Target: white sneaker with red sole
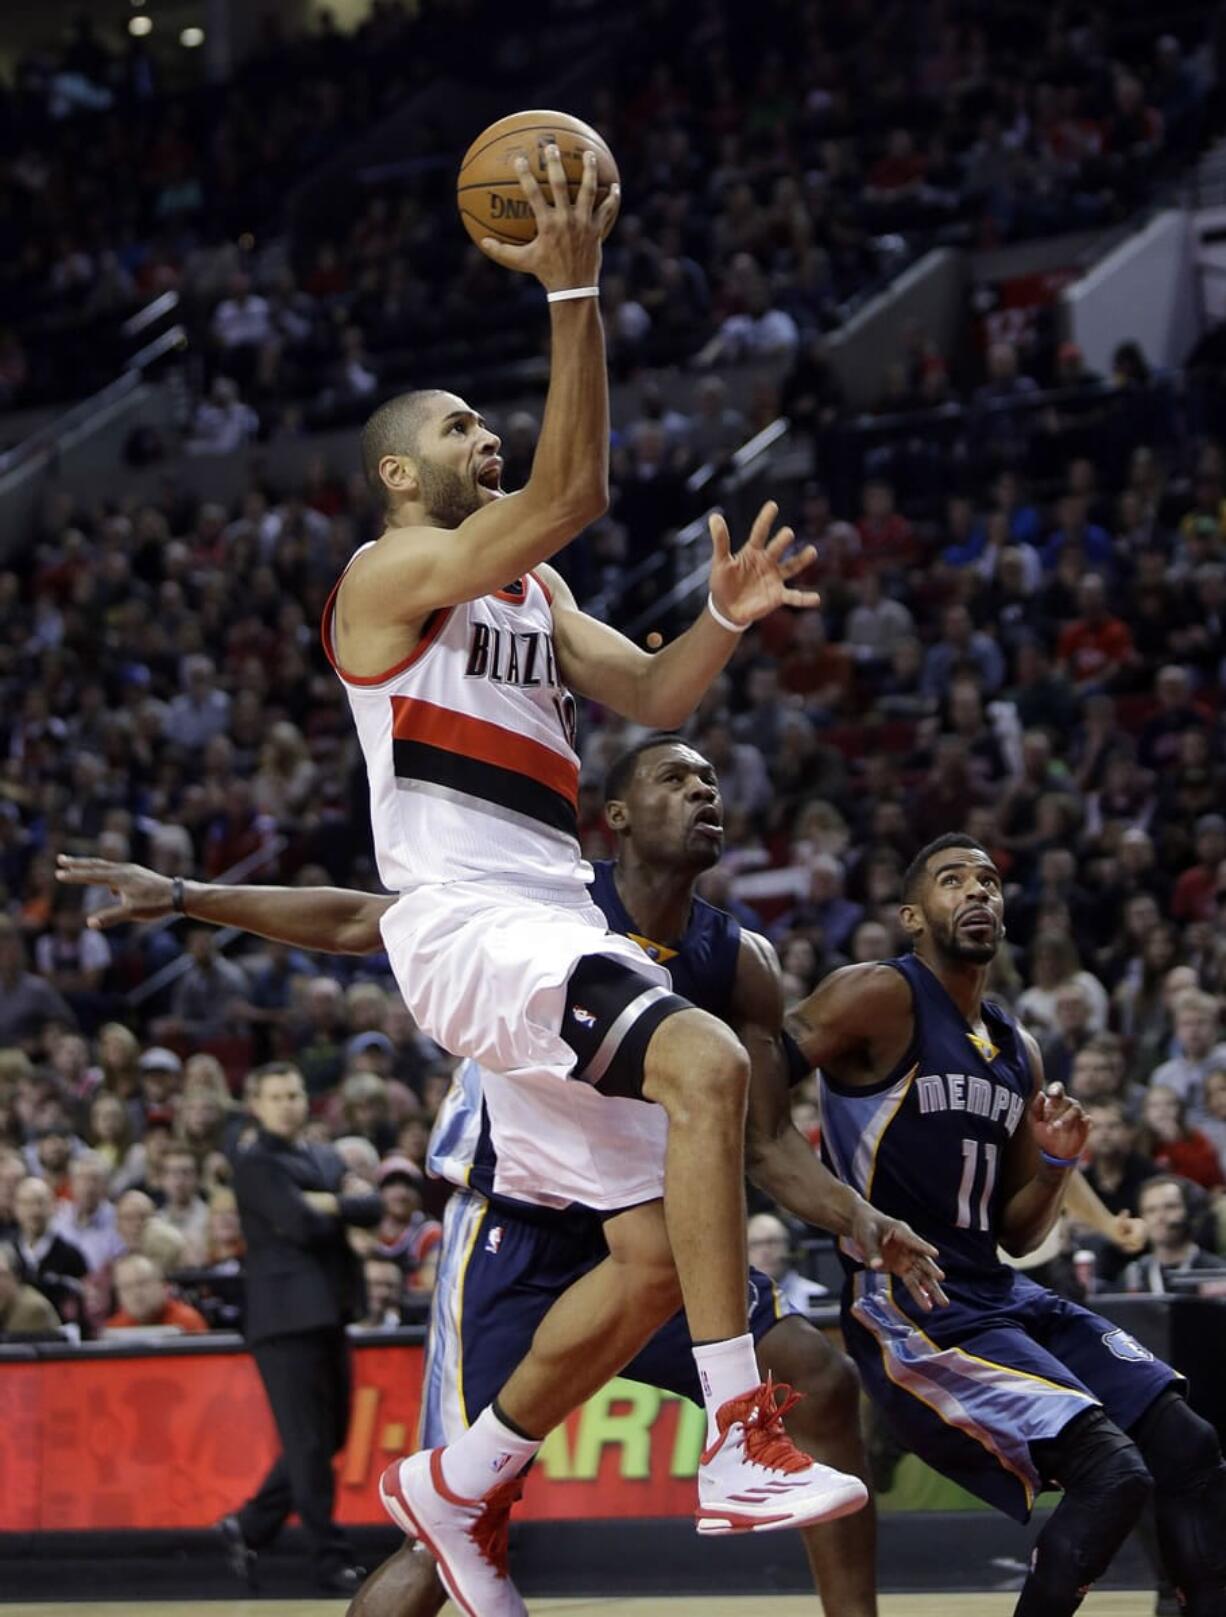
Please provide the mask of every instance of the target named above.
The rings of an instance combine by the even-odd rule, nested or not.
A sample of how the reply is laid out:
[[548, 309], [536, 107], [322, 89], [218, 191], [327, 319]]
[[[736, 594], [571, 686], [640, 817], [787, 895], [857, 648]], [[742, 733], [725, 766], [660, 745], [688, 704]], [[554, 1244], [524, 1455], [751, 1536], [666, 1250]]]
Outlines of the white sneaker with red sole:
[[419, 1452], [386, 1467], [380, 1482], [380, 1497], [385, 1510], [400, 1529], [426, 1546], [435, 1559], [441, 1580], [452, 1600], [467, 1617], [527, 1617], [527, 1608], [510, 1579], [507, 1562], [510, 1509], [522, 1494], [522, 1479], [517, 1477], [500, 1485], [482, 1499], [468, 1501], [453, 1493], [443, 1478], [441, 1449]]
[[699, 1534], [718, 1535], [802, 1527], [852, 1514], [867, 1503], [868, 1491], [862, 1480], [818, 1463], [795, 1446], [784, 1430], [783, 1417], [800, 1399], [787, 1387], [776, 1385], [769, 1376], [759, 1387], [722, 1405], [716, 1415], [718, 1437], [702, 1452], [698, 1476], [699, 1502], [695, 1517]]

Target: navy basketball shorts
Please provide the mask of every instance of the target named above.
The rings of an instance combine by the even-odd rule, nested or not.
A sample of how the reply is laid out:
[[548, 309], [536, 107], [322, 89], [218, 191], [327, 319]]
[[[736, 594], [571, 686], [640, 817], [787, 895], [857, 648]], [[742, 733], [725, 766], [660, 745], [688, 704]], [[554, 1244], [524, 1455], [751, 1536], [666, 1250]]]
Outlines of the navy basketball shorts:
[[950, 1306], [921, 1315], [903, 1288], [884, 1275], [859, 1272], [844, 1297], [843, 1336], [869, 1396], [903, 1444], [939, 1472], [1019, 1521], [1026, 1521], [1045, 1481], [1035, 1469], [1030, 1444], [1054, 1437], [1082, 1411], [1099, 1405], [1119, 1427], [1127, 1431], [1166, 1387], [1180, 1378], [1129, 1334], [1102, 1317], [1008, 1270], [975, 1288], [947, 1279]]
[[[495, 1397], [529, 1348], [538, 1325], [559, 1295], [608, 1256], [599, 1218], [584, 1211], [533, 1218], [515, 1215], [475, 1194], [460, 1191], [448, 1203], [428, 1331], [418, 1446], [430, 1449], [455, 1440]], [[625, 1377], [702, 1403], [685, 1313], [677, 1312], [621, 1373]], [[750, 1329], [756, 1342], [794, 1310], [762, 1272], [751, 1269]]]

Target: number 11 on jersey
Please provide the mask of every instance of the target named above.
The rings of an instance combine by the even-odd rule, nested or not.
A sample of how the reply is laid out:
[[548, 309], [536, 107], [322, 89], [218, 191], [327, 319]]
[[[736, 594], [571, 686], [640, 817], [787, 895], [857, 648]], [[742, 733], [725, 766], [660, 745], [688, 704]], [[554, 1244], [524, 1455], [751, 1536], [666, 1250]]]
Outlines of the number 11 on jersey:
[[964, 1137], [962, 1144], [963, 1169], [958, 1192], [956, 1226], [961, 1229], [977, 1228], [982, 1231], [989, 1230], [989, 1209], [997, 1172], [998, 1146], [991, 1142], [982, 1142], [984, 1165], [982, 1189], [977, 1202], [977, 1220], [972, 1226], [972, 1200], [979, 1167], [980, 1141]]

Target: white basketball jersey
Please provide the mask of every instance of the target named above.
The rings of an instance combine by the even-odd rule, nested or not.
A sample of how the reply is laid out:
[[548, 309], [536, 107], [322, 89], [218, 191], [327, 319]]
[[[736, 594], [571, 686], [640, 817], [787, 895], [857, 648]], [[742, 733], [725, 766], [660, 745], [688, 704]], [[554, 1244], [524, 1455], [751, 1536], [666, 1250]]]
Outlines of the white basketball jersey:
[[592, 873], [582, 858], [577, 837], [579, 760], [574, 745], [576, 702], [559, 680], [553, 647], [550, 595], [535, 575], [524, 576], [501, 591], [430, 614], [413, 654], [378, 678], [349, 676], [338, 663], [332, 620], [339, 581], [325, 608], [322, 629], [325, 650], [348, 695], [368, 771], [374, 841], [380, 879], [389, 891], [402, 893], [424, 884], [489, 879], [521, 889], [584, 888]]

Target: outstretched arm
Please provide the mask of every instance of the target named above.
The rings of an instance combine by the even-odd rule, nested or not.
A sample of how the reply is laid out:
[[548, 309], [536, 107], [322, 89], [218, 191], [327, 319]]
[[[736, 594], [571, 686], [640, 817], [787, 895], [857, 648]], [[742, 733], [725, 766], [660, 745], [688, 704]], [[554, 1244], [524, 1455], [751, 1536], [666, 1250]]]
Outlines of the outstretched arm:
[[827, 1169], [791, 1121], [788, 1060], [783, 1040], [783, 1002], [779, 963], [771, 944], [754, 934], [743, 933], [734, 998], [737, 1031], [751, 1059], [751, 1073], [747, 1120], [746, 1167], [749, 1178], [789, 1213], [852, 1242], [868, 1266], [898, 1274], [919, 1305], [927, 1310], [947, 1300], [939, 1284], [944, 1274], [936, 1265], [937, 1250], [919, 1237], [904, 1222], [886, 1217]]
[[710, 589], [716, 611], [739, 627], [735, 631], [723, 627], [705, 607], [688, 630], [656, 655], [649, 655], [616, 630], [580, 611], [569, 588], [551, 568], [541, 568], [553, 595], [555, 642], [561, 673], [570, 687], [635, 721], [659, 729], [676, 728], [688, 718], [736, 649], [740, 631], [782, 606], [817, 607], [817, 593], [793, 589], [788, 582], [811, 563], [817, 554], [811, 545], [789, 559], [787, 552], [795, 536], [787, 526], [770, 535], [779, 509], [768, 501], [758, 514], [746, 544], [733, 555], [726, 521], [716, 512], [709, 519], [713, 550]]
[[[392, 532], [356, 560], [345, 577], [337, 604], [343, 634], [420, 622], [430, 611], [493, 592], [557, 552], [608, 507], [608, 392], [603, 335], [598, 299], [591, 296], [550, 303], [552, 350], [549, 390], [531, 474], [522, 491], [485, 504], [455, 528], [420, 527]], [[618, 204], [618, 187], [597, 207], [595, 152], [586, 153], [583, 179], [573, 204], [558, 150], [551, 147], [546, 158], [549, 198], [522, 159], [517, 174], [536, 221], [536, 237], [520, 246], [483, 243], [487, 254], [508, 268], [535, 275], [548, 293], [595, 286], [599, 281], [602, 241], [614, 222]], [[461, 420], [452, 424], [464, 431], [472, 424]]]
[[[344, 954], [368, 954], [382, 949], [379, 921], [396, 900], [388, 896], [334, 888], [293, 888], [262, 886], [232, 886], [183, 881], [182, 913], [194, 920], [237, 928], [277, 942], [314, 951]], [[61, 855], [57, 862], [56, 880], [67, 885], [108, 887], [118, 902], [89, 916], [89, 925], [97, 931], [128, 922], [156, 920], [175, 913], [172, 879], [137, 865]]]

